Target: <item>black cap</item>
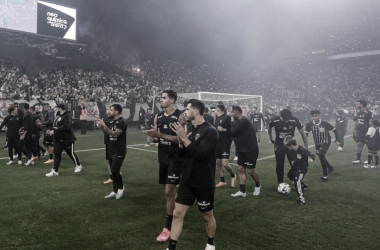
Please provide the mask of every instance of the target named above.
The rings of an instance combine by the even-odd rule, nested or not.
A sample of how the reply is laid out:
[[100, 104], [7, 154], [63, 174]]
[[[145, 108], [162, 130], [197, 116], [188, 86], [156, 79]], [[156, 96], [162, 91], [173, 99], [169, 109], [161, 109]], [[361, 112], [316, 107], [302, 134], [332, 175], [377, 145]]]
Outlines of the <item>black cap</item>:
[[59, 103], [59, 105], [58, 103], [56, 107], [62, 109], [62, 110], [66, 110], [66, 105], [63, 103]]

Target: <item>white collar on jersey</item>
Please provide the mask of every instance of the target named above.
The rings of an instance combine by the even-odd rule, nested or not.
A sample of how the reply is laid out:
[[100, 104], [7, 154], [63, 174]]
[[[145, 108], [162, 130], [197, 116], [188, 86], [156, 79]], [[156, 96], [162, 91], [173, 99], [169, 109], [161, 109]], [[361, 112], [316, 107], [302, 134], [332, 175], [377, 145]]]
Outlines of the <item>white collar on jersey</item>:
[[314, 126], [315, 125], [320, 125], [322, 120], [320, 120], [318, 124], [316, 124], [314, 120], [313, 121]]

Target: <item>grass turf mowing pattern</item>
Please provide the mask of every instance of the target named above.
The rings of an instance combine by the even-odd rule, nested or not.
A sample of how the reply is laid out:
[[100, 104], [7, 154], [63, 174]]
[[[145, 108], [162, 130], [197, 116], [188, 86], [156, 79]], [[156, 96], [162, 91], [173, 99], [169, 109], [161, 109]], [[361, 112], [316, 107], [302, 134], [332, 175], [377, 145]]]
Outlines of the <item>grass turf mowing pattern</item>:
[[[78, 139], [75, 148], [84, 168], [81, 173], [74, 173], [74, 165], [67, 156], [63, 155], [59, 176], [48, 178], [44, 176], [52, 166], [43, 164], [46, 158], [38, 161], [32, 166], [7, 165], [7, 150], [0, 151], [1, 176], [0, 237], [0, 249], [166, 249], [167, 243], [161, 244], [155, 241], [165, 222], [165, 200], [163, 187], [158, 184], [157, 147], [153, 144], [149, 147], [144, 147], [146, 138], [141, 131], [130, 129], [128, 133], [128, 144], [141, 150], [129, 149], [122, 170], [126, 190], [121, 200], [107, 200], [102, 198], [112, 190], [111, 185], [102, 184], [108, 177], [104, 156], [103, 136], [98, 131], [90, 132], [86, 135], [77, 135]], [[220, 249], [377, 249], [380, 243], [377, 236], [380, 213], [379, 185], [380, 169], [364, 169], [362, 164], [351, 164], [356, 155], [354, 141], [349, 137], [343, 152], [338, 152], [333, 144], [326, 157], [335, 168], [328, 181], [319, 180], [322, 174], [319, 160], [311, 163], [304, 181], [310, 185], [305, 194], [307, 204], [301, 207], [294, 205], [296, 194], [293, 189], [289, 195], [281, 195], [277, 193], [274, 157], [258, 161], [257, 170], [260, 175], [262, 186], [262, 191], [259, 197], [253, 197], [254, 182], [248, 177], [246, 198], [232, 198], [230, 194], [237, 192], [240, 186], [229, 188], [230, 178], [226, 173], [227, 187], [216, 189], [215, 206], [215, 215], [217, 223], [216, 246]], [[205, 226], [196, 206], [192, 206], [186, 216], [182, 234], [177, 249], [205, 249], [206, 239]], [[259, 158], [273, 155], [273, 145], [268, 143], [267, 134], [262, 132]], [[366, 160], [366, 148], [362, 157], [362, 161]], [[309, 145], [314, 144], [309, 136]], [[286, 162], [285, 175], [289, 168]], [[216, 171], [216, 182], [220, 180]], [[4, 133], [0, 137], [4, 142]], [[316, 148], [309, 148], [313, 153]], [[235, 173], [239, 174], [234, 164]], [[292, 185], [285, 176], [286, 182]]]

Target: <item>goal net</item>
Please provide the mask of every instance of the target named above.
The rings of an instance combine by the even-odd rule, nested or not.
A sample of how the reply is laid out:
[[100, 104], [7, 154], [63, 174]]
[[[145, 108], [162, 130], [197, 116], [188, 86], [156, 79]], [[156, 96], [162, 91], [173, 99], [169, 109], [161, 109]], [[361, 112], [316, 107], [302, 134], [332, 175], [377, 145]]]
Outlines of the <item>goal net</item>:
[[[205, 105], [207, 107], [212, 110], [218, 105], [218, 102], [222, 102], [226, 107], [227, 110], [230, 110], [231, 106], [235, 105], [240, 106], [243, 110], [243, 115], [250, 117], [253, 107], [257, 107], [261, 113], [263, 110], [263, 97], [260, 95], [255, 95], [235, 94], [225, 93], [203, 92], [198, 92], [194, 93], [179, 93], [177, 103], [178, 108], [182, 109], [184, 108], [183, 104], [186, 100], [193, 99], [198, 99], [202, 101]], [[263, 130], [263, 123], [262, 128]]]

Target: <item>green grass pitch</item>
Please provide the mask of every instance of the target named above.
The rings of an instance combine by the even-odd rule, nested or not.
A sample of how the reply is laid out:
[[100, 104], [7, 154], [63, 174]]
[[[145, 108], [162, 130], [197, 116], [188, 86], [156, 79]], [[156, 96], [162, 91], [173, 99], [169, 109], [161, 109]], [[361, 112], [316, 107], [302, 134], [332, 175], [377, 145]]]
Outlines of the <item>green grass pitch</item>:
[[[157, 146], [144, 147], [145, 137], [140, 130], [129, 129], [128, 134], [129, 149], [122, 170], [126, 190], [121, 200], [107, 200], [103, 197], [111, 191], [111, 186], [101, 183], [108, 178], [105, 160], [102, 134], [97, 131], [91, 131], [84, 135], [78, 133], [75, 148], [83, 166], [82, 173], [74, 173], [74, 165], [68, 157], [64, 154], [58, 177], [48, 178], [44, 175], [50, 171], [51, 165], [47, 166], [40, 160], [30, 167], [15, 165], [7, 166], [7, 150], [0, 151], [0, 249], [123, 249], [166, 250], [167, 243], [159, 244], [155, 240], [165, 223], [165, 205], [164, 188], [158, 184]], [[352, 136], [347, 138], [344, 152], [338, 152], [333, 144], [326, 157], [335, 168], [328, 181], [324, 182], [320, 179], [322, 171], [318, 160], [311, 164], [304, 181], [310, 186], [305, 193], [307, 204], [301, 207], [294, 205], [296, 194], [293, 189], [289, 195], [278, 194], [273, 153], [273, 145], [269, 144], [266, 132], [262, 132], [262, 141], [257, 168], [262, 184], [262, 191], [259, 197], [253, 197], [254, 183], [249, 177], [247, 184], [247, 198], [233, 198], [229, 195], [238, 191], [239, 187], [225, 187], [216, 190], [214, 213], [217, 222], [216, 245], [217, 250], [283, 249], [379, 249], [380, 205], [380, 169], [364, 169], [362, 164], [354, 165], [350, 162], [356, 157], [355, 146]], [[192, 206], [187, 215], [177, 249], [182, 250], [204, 249], [206, 244], [205, 225], [196, 206]], [[4, 141], [4, 132], [0, 137], [2, 146]], [[362, 157], [362, 161], [366, 160], [366, 148]], [[226, 174], [226, 179], [229, 185], [230, 178]], [[309, 145], [314, 144], [309, 136]], [[236, 163], [233, 170], [238, 173]], [[290, 168], [287, 162], [285, 172]], [[215, 180], [219, 181], [218, 171]], [[293, 187], [291, 182], [285, 178], [287, 182]], [[314, 153], [314, 147], [309, 148]]]

